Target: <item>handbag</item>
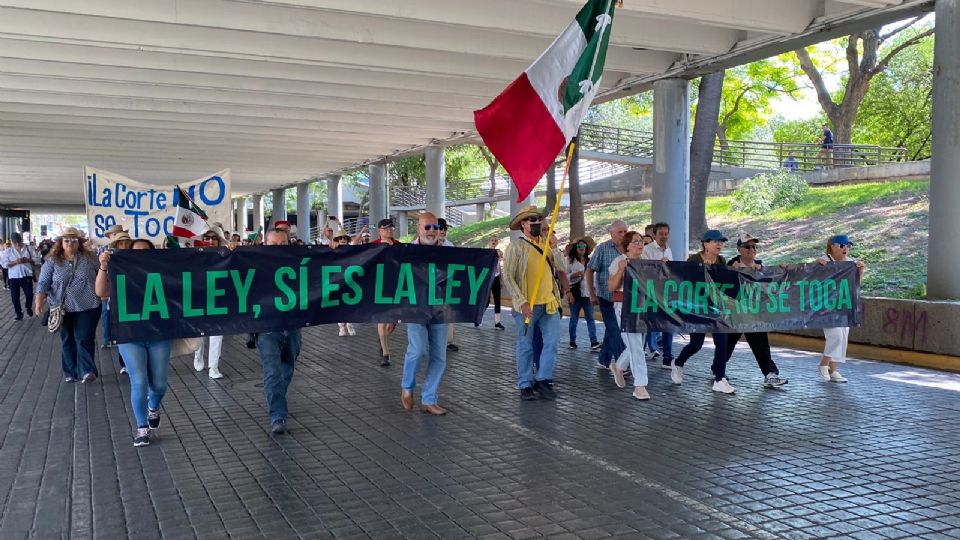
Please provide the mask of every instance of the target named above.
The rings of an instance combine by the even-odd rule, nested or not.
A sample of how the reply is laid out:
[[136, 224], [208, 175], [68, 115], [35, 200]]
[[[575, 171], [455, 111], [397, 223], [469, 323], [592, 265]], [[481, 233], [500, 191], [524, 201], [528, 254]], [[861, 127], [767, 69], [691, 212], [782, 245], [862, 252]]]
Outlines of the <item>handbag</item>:
[[65, 295], [68, 288], [75, 276], [76, 266], [71, 264], [71, 272], [70, 279], [64, 282], [60, 290], [59, 299], [59, 305], [54, 305], [51, 303], [48, 314], [47, 321], [47, 328], [49, 332], [54, 333], [60, 330], [66, 313], [65, 304]]
[[184, 338], [174, 339], [171, 343], [171, 349], [170, 356], [171, 358], [179, 356], [192, 355], [201, 347], [203, 338], [201, 337], [193, 337], [189, 338]]

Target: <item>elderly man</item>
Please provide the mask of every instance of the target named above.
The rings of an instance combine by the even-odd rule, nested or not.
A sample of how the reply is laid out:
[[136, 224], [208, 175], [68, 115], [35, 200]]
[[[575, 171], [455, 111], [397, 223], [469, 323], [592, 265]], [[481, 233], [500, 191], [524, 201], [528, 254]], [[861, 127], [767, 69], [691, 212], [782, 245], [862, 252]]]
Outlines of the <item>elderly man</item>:
[[[654, 242], [645, 245], [640, 259], [667, 262], [674, 260], [673, 254], [668, 244], [670, 229], [669, 223], [659, 222], [652, 226], [652, 235]], [[650, 359], [654, 360], [661, 358], [661, 366], [665, 369], [672, 369], [673, 359], [672, 345], [673, 333], [649, 331], [646, 338], [646, 345], [652, 352]]]
[[[446, 358], [446, 343], [448, 324], [425, 324], [407, 323], [408, 346], [404, 359], [401, 387], [401, 405], [408, 411], [412, 410], [414, 405], [413, 392], [416, 385], [416, 377], [423, 357], [427, 356], [428, 360], [421, 398], [420, 411], [434, 415], [445, 415], [447, 411], [437, 404], [437, 392], [445, 368]], [[425, 246], [438, 246], [440, 226], [434, 214], [427, 212], [419, 216], [417, 244]]]
[[[391, 334], [395, 331], [397, 323], [377, 323], [378, 336], [381, 348], [381, 367], [388, 367], [391, 365], [390, 356], [390, 348], [389, 339]], [[395, 228], [393, 220], [388, 217], [379, 221], [377, 225], [378, 239], [370, 243], [373, 244], [384, 244], [397, 245], [402, 243], [394, 238], [394, 234]]]
[[599, 305], [605, 330], [597, 364], [598, 369], [609, 369], [610, 363], [618, 358], [625, 348], [621, 338], [620, 325], [614, 306], [613, 296], [606, 285], [610, 274], [610, 266], [616, 258], [623, 254], [621, 245], [627, 230], [627, 226], [625, 222], [619, 219], [612, 222], [608, 229], [611, 238], [597, 246], [590, 258], [583, 280], [587, 285], [589, 297], [593, 305]]
[[[259, 334], [257, 345], [263, 372], [263, 389], [268, 407], [271, 423], [271, 431], [274, 436], [286, 433], [288, 413], [286, 394], [293, 377], [295, 364], [301, 348], [301, 329], [292, 329]], [[289, 235], [285, 230], [275, 228], [268, 231], [264, 241], [266, 246], [284, 246], [290, 243]]]
[[25, 305], [28, 317], [34, 317], [33, 307], [34, 295], [33, 285], [34, 265], [37, 257], [35, 250], [23, 243], [20, 233], [13, 232], [10, 237], [11, 246], [4, 251], [2, 255], [4, 263], [8, 269], [8, 280], [12, 303], [14, 308], [16, 321], [23, 321], [23, 313], [20, 301], [20, 294], [22, 290], [26, 302]]
[[[553, 275], [556, 264], [548, 244], [541, 242], [543, 219], [535, 205], [521, 209], [510, 223], [510, 230], [522, 230], [523, 236], [510, 244], [504, 254], [504, 266], [501, 280], [511, 296], [517, 332], [516, 359], [519, 391], [521, 400], [528, 401], [536, 400], [538, 393], [541, 399], [552, 400], [557, 396], [552, 384], [554, 367], [560, 335], [560, 292]], [[534, 359], [534, 339], [537, 329], [542, 336], [543, 348], [538, 358]], [[548, 252], [541, 268], [544, 250]]]

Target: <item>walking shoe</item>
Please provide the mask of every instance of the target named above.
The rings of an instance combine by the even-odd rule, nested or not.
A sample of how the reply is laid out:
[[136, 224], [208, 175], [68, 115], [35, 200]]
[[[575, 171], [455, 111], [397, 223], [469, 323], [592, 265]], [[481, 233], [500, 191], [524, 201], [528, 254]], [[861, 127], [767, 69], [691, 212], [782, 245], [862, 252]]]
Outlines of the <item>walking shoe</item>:
[[138, 428], [135, 435], [133, 445], [135, 447], [139, 447], [146, 446], [150, 445], [150, 429], [146, 427], [142, 428]]
[[576, 349], [578, 348], [576, 342], [572, 341], [570, 342], [569, 343], [569, 348], [572, 349]]
[[154, 430], [159, 428], [160, 424], [160, 409], [154, 410], [148, 408], [148, 421], [149, 429]]
[[735, 388], [731, 386], [725, 377], [718, 381], [715, 381], [712, 387], [713, 391], [728, 394], [732, 394], [736, 392]]
[[683, 380], [683, 367], [675, 365], [671, 367], [671, 379], [673, 383], [678, 385], [682, 384]]
[[531, 387], [525, 387], [520, 390], [520, 399], [524, 401], [533, 401], [538, 399]]
[[773, 388], [782, 386], [787, 384], [788, 380], [784, 378], [779, 377], [778, 373], [769, 373], [764, 379], [763, 386], [767, 388]]
[[84, 375], [82, 379], [83, 384], [84, 383], [91, 383], [95, 381], [96, 381], [97, 377], [94, 373], [91, 372]]
[[636, 386], [632, 395], [638, 400], [650, 400], [650, 396], [648, 392], [644, 386]]
[[834, 371], [830, 376], [830, 382], [841, 383], [845, 383], [849, 381], [844, 377], [837, 371]]
[[29, 318], [33, 318], [35, 315], [33, 311], [29, 309], [27, 311], [27, 317]]
[[500, 322], [496, 322], [494, 326], [495, 328], [501, 330], [505, 330], [505, 328]]
[[654, 360], [662, 358], [662, 354], [658, 351], [657, 352], [656, 350], [651, 353], [650, 360]]
[[610, 369], [613, 373], [615, 384], [620, 388], [625, 388], [626, 384], [624, 370], [620, 369], [615, 363], [611, 363]]
[[421, 412], [425, 414], [429, 414], [437, 416], [442, 416], [447, 414], [447, 410], [443, 408], [436, 404], [421, 404], [420, 408]]
[[591, 351], [596, 352], [601, 351], [599, 350], [603, 347], [602, 346], [600, 342], [592, 342], [591, 345]]
[[353, 324], [351, 323], [347, 323], [346, 328], [347, 328], [347, 332], [349, 336], [355, 336], [356, 332]]
[[383, 367], [389, 367], [391, 364], [389, 355], [382, 355], [382, 358], [380, 366]]
[[338, 337], [343, 337], [347, 336], [347, 332], [346, 327], [341, 324], [339, 328], [339, 332]]
[[673, 367], [673, 360], [671, 359], [669, 360], [664, 360], [661, 364], [661, 368], [664, 369], [672, 369]]
[[610, 369], [609, 366], [603, 364], [599, 362], [597, 362], [596, 367], [599, 370], [608, 370]]
[[450, 342], [447, 346], [447, 350], [450, 351], [455, 352], [459, 351], [459, 347], [455, 344]]
[[413, 395], [411, 390], [403, 389], [401, 393], [401, 404], [406, 411], [412, 411], [414, 402], [413, 401]]
[[17, 321], [21, 321], [23, 320], [23, 316], [22, 314], [20, 315], [16, 315], [14, 320]]
[[71, 376], [66, 376], [65, 378], [65, 382], [68, 383], [74, 383], [78, 380], [75, 377]]
[[819, 366], [819, 373], [820, 377], [824, 382], [828, 382], [832, 379], [829, 370], [829, 366]]
[[120, 374], [128, 374], [127, 368], [124, 366], [120, 368]]
[[557, 394], [553, 388], [551, 383], [547, 381], [536, 381], [534, 384], [533, 389], [539, 394], [542, 399], [549, 400], [554, 400], [557, 396]]
[[286, 433], [287, 429], [286, 420], [274, 420], [271, 425], [271, 433], [274, 435], [278, 435]]
[[209, 371], [209, 378], [215, 380], [220, 379], [224, 377], [222, 373], [220, 372], [218, 368], [210, 368]]
[[194, 370], [199, 372], [204, 370], [204, 361], [202, 357], [196, 358], [198, 357], [195, 357], [194, 362]]

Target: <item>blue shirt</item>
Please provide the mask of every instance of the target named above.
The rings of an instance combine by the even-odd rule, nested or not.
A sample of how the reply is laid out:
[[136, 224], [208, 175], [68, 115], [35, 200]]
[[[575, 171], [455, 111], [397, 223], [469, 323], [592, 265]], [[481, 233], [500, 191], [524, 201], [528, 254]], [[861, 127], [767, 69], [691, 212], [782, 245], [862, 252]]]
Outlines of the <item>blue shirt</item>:
[[594, 271], [596, 285], [595, 290], [598, 297], [608, 301], [613, 301], [613, 294], [608, 290], [607, 283], [610, 275], [609, 268], [613, 261], [621, 255], [611, 239], [599, 244], [591, 256], [587, 267]]

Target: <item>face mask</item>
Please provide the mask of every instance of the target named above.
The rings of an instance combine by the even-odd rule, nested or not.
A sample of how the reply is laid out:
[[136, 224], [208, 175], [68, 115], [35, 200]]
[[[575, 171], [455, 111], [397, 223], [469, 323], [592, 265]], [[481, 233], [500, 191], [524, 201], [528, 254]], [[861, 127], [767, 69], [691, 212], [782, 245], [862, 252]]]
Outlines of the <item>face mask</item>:
[[542, 229], [542, 223], [532, 223], [530, 226], [530, 234], [535, 237], [539, 237], [541, 235]]

